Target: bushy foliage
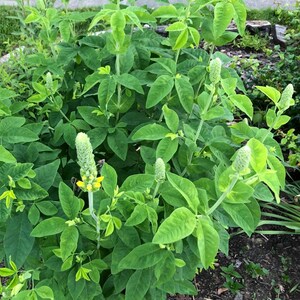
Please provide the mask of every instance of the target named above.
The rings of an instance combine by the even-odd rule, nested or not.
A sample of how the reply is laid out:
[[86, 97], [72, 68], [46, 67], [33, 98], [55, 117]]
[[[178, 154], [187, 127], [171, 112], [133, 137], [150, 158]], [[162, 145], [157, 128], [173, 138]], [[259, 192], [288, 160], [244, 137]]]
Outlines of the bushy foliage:
[[[243, 2], [238, 0], [229, 2], [220, 0], [210, 4], [199, 1], [159, 7], [150, 14], [146, 9], [134, 6], [121, 7], [118, 2], [104, 6], [97, 14], [62, 11], [46, 7], [44, 1], [38, 1], [37, 8], [30, 7], [24, 23], [31, 24], [40, 37], [30, 42], [32, 48], [18, 58], [21, 64], [9, 64], [6, 70], [8, 75], [19, 70], [15, 81], [6, 80], [1, 88], [0, 149], [0, 235], [1, 239], [0, 256], [6, 263], [6, 267], [0, 269], [0, 275], [11, 279], [1, 289], [2, 299], [165, 299], [167, 294], [197, 294], [192, 281], [196, 271], [212, 266], [218, 251], [228, 253], [229, 229], [238, 226], [251, 236], [260, 220], [260, 201], [280, 201], [279, 193], [285, 184], [285, 171], [280, 146], [273, 137], [272, 131], [287, 123], [290, 118], [283, 113], [294, 103], [292, 85], [288, 85], [281, 93], [273, 87], [257, 87], [273, 104], [267, 111], [267, 129], [249, 125], [253, 116], [253, 106], [249, 98], [243, 93], [244, 87], [236, 72], [227, 65], [228, 57], [218, 52], [214, 53], [214, 47], [232, 41], [238, 34], [225, 31], [233, 18], [241, 35], [244, 31], [246, 12]], [[75, 34], [74, 25], [93, 17], [89, 27], [104, 26], [106, 30], [98, 34]], [[163, 37], [142, 25], [153, 28], [161, 21], [171, 21], [166, 29], [169, 37]], [[210, 45], [210, 53], [198, 48], [201, 39]], [[93, 162], [94, 155], [98, 163], [98, 175]]]

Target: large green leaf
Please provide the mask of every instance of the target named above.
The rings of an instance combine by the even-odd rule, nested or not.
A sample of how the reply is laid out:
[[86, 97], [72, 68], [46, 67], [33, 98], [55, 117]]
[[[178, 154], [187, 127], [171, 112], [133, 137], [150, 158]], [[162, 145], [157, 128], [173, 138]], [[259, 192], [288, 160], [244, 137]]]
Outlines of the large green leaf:
[[6, 163], [16, 163], [16, 158], [7, 150], [1, 145], [0, 146], [0, 161]]
[[127, 283], [126, 287], [125, 300], [141, 299], [145, 299], [144, 298], [147, 292], [151, 285], [151, 280], [153, 272], [151, 269], [145, 269], [141, 270], [137, 270], [132, 274]]
[[174, 210], [169, 217], [167, 217], [159, 227], [153, 239], [153, 244], [169, 244], [183, 239], [188, 236], [192, 234], [196, 226], [196, 218], [194, 214], [188, 209], [184, 207], [182, 207]]
[[184, 109], [187, 113], [191, 113], [193, 105], [194, 97], [194, 91], [192, 86], [187, 77], [181, 76], [175, 78], [175, 86], [180, 102]]
[[164, 257], [160, 262], [160, 263], [155, 266], [155, 276], [158, 283], [158, 285], [160, 285], [171, 280], [176, 272], [176, 263], [175, 258], [172, 252], [170, 251], [166, 251]]
[[139, 270], [147, 268], [149, 268], [155, 265], [163, 258], [165, 250], [162, 249], [157, 245], [150, 243], [145, 243], [135, 248], [126, 256], [120, 261], [119, 266], [120, 268], [125, 269], [134, 269]]
[[194, 184], [188, 179], [172, 173], [167, 173], [167, 176], [168, 180], [173, 187], [173, 188], [177, 190], [185, 200], [190, 208], [196, 213], [197, 213], [197, 208], [199, 204], [198, 193], [196, 188]]
[[122, 74], [116, 77], [116, 81], [123, 86], [130, 89], [134, 90], [139, 93], [142, 94], [144, 94], [144, 92], [140, 83], [138, 79], [134, 76], [130, 74], [125, 74]]
[[62, 259], [64, 261], [71, 255], [74, 253], [77, 247], [77, 246], [79, 235], [77, 228], [74, 226], [67, 226], [63, 231], [60, 238], [60, 247]]
[[143, 192], [147, 189], [151, 188], [154, 182], [154, 175], [146, 174], [134, 174], [136, 175], [132, 175], [126, 178], [122, 185], [120, 189], [120, 191], [130, 191]]
[[178, 148], [178, 145], [179, 143], [177, 138], [172, 140], [171, 138], [163, 138], [159, 143], [157, 147], [156, 154], [156, 158], [161, 158], [165, 161], [163, 162], [167, 162], [172, 159]]
[[285, 168], [282, 162], [277, 159], [274, 155], [269, 155], [267, 161], [269, 166], [272, 170], [276, 171], [276, 175], [279, 181], [280, 185], [280, 186], [283, 190], [285, 186], [285, 181], [286, 173]]
[[215, 39], [219, 38], [225, 31], [230, 23], [234, 15], [234, 10], [233, 5], [229, 2], [222, 1], [217, 3], [214, 10], [214, 16], [213, 25], [214, 35]]
[[56, 160], [48, 164], [42, 166], [35, 169], [34, 170], [36, 174], [36, 177], [32, 180], [38, 184], [47, 191], [52, 185], [54, 181], [57, 174], [58, 169], [60, 165], [60, 160]]
[[102, 183], [103, 188], [106, 193], [111, 197], [115, 196], [114, 195], [114, 192], [116, 188], [117, 184], [117, 174], [114, 168], [108, 164], [106, 163], [105, 162], [101, 170], [101, 175], [104, 176], [104, 179]]
[[209, 219], [204, 218], [200, 218], [198, 221], [197, 228], [197, 243], [200, 255], [201, 261], [202, 264], [205, 269], [208, 269], [213, 263], [217, 254], [219, 246], [219, 235], [218, 233], [210, 223]]
[[71, 220], [73, 220], [78, 214], [81, 208], [80, 200], [74, 194], [72, 190], [65, 183], [61, 182], [59, 186], [59, 196], [61, 205], [64, 212], [67, 217]]
[[252, 214], [250, 210], [247, 206], [247, 205], [242, 203], [236, 204], [227, 203], [223, 202], [222, 205], [223, 209], [230, 215], [234, 222], [244, 230], [247, 234], [249, 236], [254, 232], [255, 228], [254, 219]]
[[67, 227], [66, 220], [59, 217], [52, 217], [41, 222], [32, 230], [31, 235], [31, 236], [36, 237], [43, 237], [57, 234], [61, 232]]
[[31, 187], [30, 189], [16, 188], [15, 187], [14, 192], [17, 198], [19, 198], [23, 200], [34, 200], [43, 199], [47, 197], [48, 195], [47, 191], [45, 190], [37, 184], [33, 182], [31, 182]]
[[254, 138], [252, 138], [248, 141], [247, 145], [251, 148], [251, 158], [250, 163], [255, 172], [259, 173], [265, 170], [267, 161], [268, 153], [268, 151], [266, 147], [258, 140]]
[[240, 0], [232, 0], [231, 2], [233, 6], [234, 10], [234, 20], [237, 26], [240, 35], [244, 35], [245, 30], [245, 26], [247, 14], [246, 7], [244, 2]]
[[135, 226], [142, 223], [147, 217], [148, 215], [146, 205], [144, 205], [138, 204], [134, 209], [132, 213], [128, 219], [127, 220], [125, 224], [127, 226]]
[[115, 92], [117, 84], [116, 83], [114, 78], [113, 77], [109, 77], [101, 81], [98, 90], [98, 100], [100, 107], [102, 110], [103, 111], [107, 111], [109, 101], [110, 101]]
[[276, 89], [272, 87], [268, 86], [257, 86], [255, 87], [263, 93], [276, 104], [279, 100], [281, 95], [279, 91]]
[[32, 230], [32, 226], [27, 217], [27, 214], [23, 213], [20, 213], [15, 215], [9, 219], [6, 225], [6, 230], [3, 243], [5, 253], [7, 258], [11, 257], [11, 259], [17, 266], [19, 269], [23, 265], [31, 251], [35, 240], [30, 234]]
[[149, 91], [148, 94], [146, 102], [146, 108], [150, 108], [154, 106], [163, 100], [172, 90], [174, 85], [174, 81], [172, 77], [168, 75], [160, 75], [154, 82], [151, 86]]
[[128, 138], [124, 131], [118, 128], [113, 132], [113, 133], [108, 135], [107, 140], [108, 144], [111, 149], [117, 156], [123, 160], [125, 160], [127, 156], [128, 148]]
[[112, 14], [110, 21], [111, 26], [112, 30], [113, 37], [117, 44], [122, 45], [124, 41], [125, 37], [125, 34], [124, 29], [126, 24], [126, 20], [123, 11], [119, 10], [118, 10]]
[[168, 129], [161, 125], [155, 123], [153, 124], [148, 124], [140, 128], [133, 134], [132, 139], [135, 140], [159, 140], [164, 138], [170, 132]]
[[260, 181], [261, 181], [267, 184], [268, 186], [273, 192], [275, 196], [277, 203], [281, 202], [280, 201], [280, 195], [279, 197], [280, 189], [280, 182], [278, 177], [276, 173], [277, 173], [276, 170], [266, 170], [264, 171], [263, 171], [258, 174], [259, 176]]
[[253, 115], [253, 106], [251, 100], [246, 96], [237, 94], [235, 95], [230, 96], [230, 99], [236, 107], [237, 107], [243, 112], [251, 119], [252, 119]]
[[164, 105], [162, 109], [163, 109], [163, 112], [166, 123], [169, 129], [174, 133], [176, 133], [178, 129], [179, 125], [179, 118], [176, 112], [168, 107], [167, 105]]

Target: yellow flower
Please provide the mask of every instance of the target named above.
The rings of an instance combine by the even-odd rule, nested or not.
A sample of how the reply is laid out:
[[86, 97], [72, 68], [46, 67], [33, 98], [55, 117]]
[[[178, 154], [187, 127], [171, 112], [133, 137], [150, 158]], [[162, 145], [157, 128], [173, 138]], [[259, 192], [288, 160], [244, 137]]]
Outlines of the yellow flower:
[[85, 183], [82, 181], [77, 181], [76, 183], [79, 188], [84, 188], [85, 187]]
[[101, 183], [104, 179], [104, 176], [99, 176], [101, 177], [97, 177], [96, 180], [97, 183]]
[[89, 183], [88, 185], [87, 183], [87, 191], [92, 191], [93, 186], [91, 186], [93, 185]]

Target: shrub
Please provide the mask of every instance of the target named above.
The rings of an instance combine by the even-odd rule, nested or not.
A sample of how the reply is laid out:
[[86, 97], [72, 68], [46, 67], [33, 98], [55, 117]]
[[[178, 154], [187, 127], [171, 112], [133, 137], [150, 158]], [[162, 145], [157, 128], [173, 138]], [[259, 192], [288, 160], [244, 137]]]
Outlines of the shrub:
[[[0, 269], [0, 275], [9, 277], [10, 281], [0, 289], [4, 299], [28, 299], [32, 298], [71, 299], [165, 299], [167, 293], [197, 294], [192, 281], [196, 270], [212, 266], [218, 251], [228, 253], [229, 228], [240, 227], [250, 236], [260, 221], [259, 201], [270, 195], [279, 202], [279, 192], [286, 182], [280, 146], [273, 138], [273, 131], [290, 120], [283, 112], [293, 104], [293, 87], [289, 84], [282, 94], [274, 88], [260, 86], [259, 90], [272, 100], [273, 105], [267, 112], [267, 129], [260, 129], [249, 125], [247, 120], [253, 117], [253, 107], [249, 98], [241, 92], [244, 88], [235, 71], [226, 65], [228, 58], [222, 54], [214, 51], [214, 47], [232, 41], [238, 34], [225, 31], [233, 17], [242, 35], [244, 31], [246, 12], [242, 1], [216, 1], [213, 10], [201, 1], [176, 6], [170, 5], [157, 8], [150, 14], [146, 9], [134, 6], [120, 7], [119, 2], [107, 5], [94, 16], [89, 27], [104, 26], [108, 29], [99, 35], [75, 35], [74, 23], [91, 17], [90, 13], [65, 12], [47, 7], [39, 0], [37, 8], [30, 8], [24, 23], [35, 23], [39, 36], [21, 68], [26, 76], [23, 85], [32, 87], [28, 93], [20, 93], [11, 85], [1, 87], [0, 154], [0, 215], [2, 250], [1, 255], [7, 266]], [[163, 37], [141, 26], [146, 23], [154, 27], [160, 21], [174, 20], [166, 27], [169, 37]], [[200, 35], [210, 47], [210, 53], [198, 48]], [[233, 119], [237, 113], [242, 117]]]

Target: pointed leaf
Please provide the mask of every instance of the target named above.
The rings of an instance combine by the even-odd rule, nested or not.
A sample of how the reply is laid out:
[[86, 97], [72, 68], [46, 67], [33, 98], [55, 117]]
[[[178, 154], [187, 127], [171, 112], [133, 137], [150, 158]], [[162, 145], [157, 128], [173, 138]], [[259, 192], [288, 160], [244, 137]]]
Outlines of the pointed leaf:
[[182, 207], [174, 210], [168, 218], [164, 220], [162, 224], [159, 227], [153, 239], [153, 244], [170, 244], [183, 239], [188, 236], [192, 234], [196, 226], [196, 218], [194, 214], [188, 209], [184, 207]]
[[79, 212], [81, 207], [79, 198], [75, 197], [74, 193], [73, 192], [65, 183], [61, 182], [59, 186], [59, 196], [61, 205], [64, 212], [67, 217], [71, 220], [72, 220], [77, 216]]

